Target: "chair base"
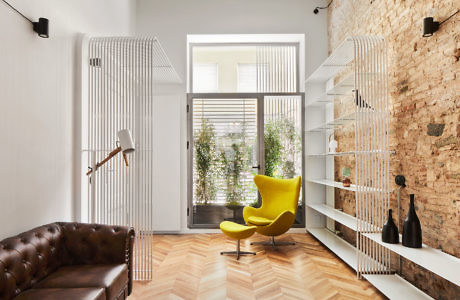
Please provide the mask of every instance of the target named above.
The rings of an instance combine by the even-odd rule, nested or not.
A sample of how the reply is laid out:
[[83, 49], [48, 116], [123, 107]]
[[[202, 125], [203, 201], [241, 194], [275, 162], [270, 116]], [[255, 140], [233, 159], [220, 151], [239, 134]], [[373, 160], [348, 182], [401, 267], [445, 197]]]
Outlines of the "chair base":
[[270, 245], [272, 246], [274, 250], [276, 250], [276, 246], [283, 246], [292, 245], [296, 245], [296, 243], [294, 242], [281, 241], [277, 241], [275, 242], [274, 236], [272, 236], [269, 241], [253, 242], [251, 242], [251, 245]]
[[237, 247], [236, 251], [224, 251], [219, 253], [222, 255], [236, 255], [237, 259], [238, 261], [240, 257], [242, 255], [256, 255], [256, 252], [240, 251], [240, 240], [237, 240]]

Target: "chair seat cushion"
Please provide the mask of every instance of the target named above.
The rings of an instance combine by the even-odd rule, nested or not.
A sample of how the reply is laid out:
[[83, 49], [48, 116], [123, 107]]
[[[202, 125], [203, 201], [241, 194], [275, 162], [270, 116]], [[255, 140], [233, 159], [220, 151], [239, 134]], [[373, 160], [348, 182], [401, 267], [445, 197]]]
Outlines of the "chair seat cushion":
[[225, 222], [220, 223], [220, 229], [221, 229], [223, 233], [232, 238], [238, 240], [247, 238], [253, 235], [257, 228], [258, 227], [252, 226], [247, 226], [228, 221], [223, 221]]
[[117, 297], [120, 291], [122, 291], [128, 282], [128, 270], [126, 264], [118, 264], [116, 265], [79, 265], [65, 266], [61, 267], [33, 287], [36, 288], [77, 288], [90, 287], [105, 288], [106, 299], [113, 299]]
[[30, 289], [23, 292], [12, 300], [36, 300], [40, 299], [53, 300], [106, 300], [105, 289], [101, 288], [54, 288], [46, 289]]
[[248, 223], [250, 223], [252, 225], [261, 226], [265, 226], [270, 224], [273, 223], [274, 220], [269, 219], [261, 217], [254, 216], [250, 216], [249, 218], [248, 216]]

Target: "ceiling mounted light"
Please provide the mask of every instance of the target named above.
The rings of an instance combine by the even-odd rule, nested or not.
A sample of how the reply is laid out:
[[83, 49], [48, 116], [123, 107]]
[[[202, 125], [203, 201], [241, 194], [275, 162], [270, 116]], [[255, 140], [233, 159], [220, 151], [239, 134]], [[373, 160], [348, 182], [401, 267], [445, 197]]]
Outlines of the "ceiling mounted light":
[[18, 10], [5, 0], [2, 0], [2, 1], [28, 21], [33, 25], [33, 30], [38, 33], [39, 36], [43, 38], [48, 38], [49, 36], [49, 20], [45, 18], [39, 18], [39, 22], [34, 22], [32, 21], [20, 12]]

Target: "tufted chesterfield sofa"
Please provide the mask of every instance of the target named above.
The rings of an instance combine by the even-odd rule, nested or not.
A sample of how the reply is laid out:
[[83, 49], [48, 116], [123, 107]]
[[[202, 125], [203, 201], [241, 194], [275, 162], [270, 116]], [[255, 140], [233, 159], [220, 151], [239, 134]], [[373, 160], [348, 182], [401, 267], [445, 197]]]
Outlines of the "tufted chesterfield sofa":
[[71, 223], [63, 223], [59, 222], [41, 226], [13, 237], [0, 241], [0, 300], [7, 300], [11, 299], [20, 300], [30, 299], [39, 300], [43, 299], [50, 300], [82, 300], [112, 300], [126, 299], [132, 290], [132, 257], [134, 238], [134, 229], [126, 227], [93, 224]]

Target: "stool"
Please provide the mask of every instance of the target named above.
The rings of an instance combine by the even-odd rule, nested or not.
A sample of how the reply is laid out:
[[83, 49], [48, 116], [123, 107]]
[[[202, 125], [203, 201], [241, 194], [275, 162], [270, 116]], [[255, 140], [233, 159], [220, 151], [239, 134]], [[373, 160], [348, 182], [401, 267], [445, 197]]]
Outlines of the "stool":
[[236, 255], [238, 261], [241, 255], [246, 255], [250, 254], [255, 255], [257, 254], [254, 252], [240, 251], [240, 240], [245, 239], [253, 235], [257, 228], [256, 226], [247, 226], [228, 221], [223, 221], [225, 222], [220, 223], [220, 228], [224, 234], [233, 239], [237, 239], [237, 246], [236, 251], [226, 251], [219, 253], [222, 255]]

